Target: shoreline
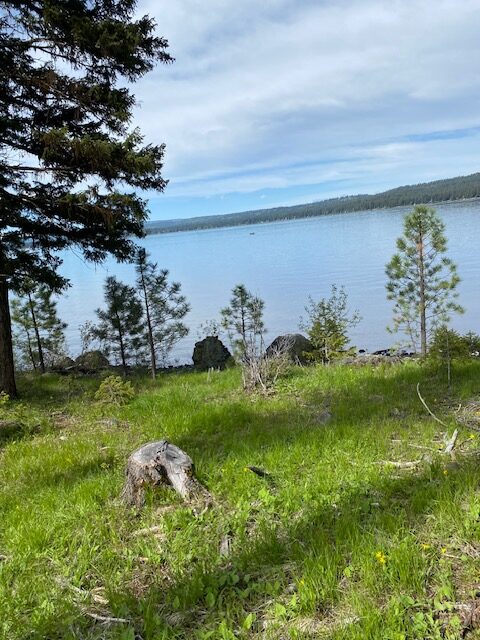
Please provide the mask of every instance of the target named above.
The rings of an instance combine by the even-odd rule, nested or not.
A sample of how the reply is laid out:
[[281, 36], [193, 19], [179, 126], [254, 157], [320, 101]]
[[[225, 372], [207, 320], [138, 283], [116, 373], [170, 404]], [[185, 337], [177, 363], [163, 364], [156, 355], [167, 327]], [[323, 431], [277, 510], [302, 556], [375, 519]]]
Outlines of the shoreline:
[[[165, 235], [198, 231], [244, 227], [250, 227], [281, 222], [306, 220], [314, 218], [322, 218], [330, 216], [339, 216], [356, 213], [365, 213], [377, 211], [405, 209], [420, 204], [424, 204], [428, 206], [444, 206], [458, 204], [466, 204], [480, 201], [480, 196], [477, 197], [448, 200], [435, 201], [424, 203], [420, 202], [416, 203], [387, 206], [386, 205], [377, 207], [352, 209], [336, 212], [327, 212], [309, 215], [299, 216], [287, 216], [269, 220], [263, 220], [244, 222], [236, 222], [213, 225], [205, 225], [193, 226], [188, 228], [151, 230], [145, 229], [145, 236]], [[184, 220], [193, 220], [196, 218], [188, 218]], [[223, 217], [223, 213], [218, 217]], [[237, 215], [235, 214], [225, 214], [228, 215]], [[179, 219], [180, 223], [183, 220]], [[148, 221], [154, 223], [155, 221]]]

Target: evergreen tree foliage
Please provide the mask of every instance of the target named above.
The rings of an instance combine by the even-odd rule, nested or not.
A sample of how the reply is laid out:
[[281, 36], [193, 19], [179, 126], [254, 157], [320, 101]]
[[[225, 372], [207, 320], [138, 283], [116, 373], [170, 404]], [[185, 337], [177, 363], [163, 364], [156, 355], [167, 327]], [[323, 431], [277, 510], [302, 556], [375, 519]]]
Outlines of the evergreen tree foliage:
[[149, 260], [149, 254], [143, 248], [138, 251], [135, 265], [137, 278], [136, 279], [137, 288], [143, 305], [146, 321], [146, 334], [150, 355], [150, 364], [152, 377], [155, 378], [158, 360], [165, 363], [171, 351], [176, 343], [188, 334], [188, 329], [182, 320], [191, 308], [181, 293], [181, 283], [168, 281], [169, 272], [165, 269], [159, 269], [157, 264]]
[[119, 281], [113, 276], [109, 276], [106, 280], [104, 285], [105, 309], [97, 309], [96, 313], [100, 321], [93, 331], [94, 335], [102, 344], [103, 348], [107, 354], [113, 354], [115, 361], [120, 363], [126, 376], [128, 370], [128, 366], [131, 362], [138, 364], [143, 361], [145, 353], [145, 339], [143, 309], [141, 302], [134, 288]]
[[36, 286], [30, 281], [26, 281], [18, 296], [12, 300], [12, 319], [16, 328], [15, 341], [15, 348], [23, 364], [29, 363], [34, 369], [45, 373], [47, 368], [51, 368], [66, 354], [64, 329], [68, 326], [58, 318], [57, 306], [51, 290], [45, 285]]
[[259, 388], [264, 392], [273, 385], [285, 367], [286, 359], [282, 353], [280, 358], [267, 356], [265, 350], [264, 336], [266, 332], [263, 318], [264, 306], [264, 301], [247, 290], [244, 284], [239, 284], [233, 288], [229, 306], [221, 310], [221, 326], [227, 333], [235, 356], [241, 365], [244, 389], [248, 391], [254, 390]]
[[102, 261], [109, 252], [121, 261], [131, 259], [134, 249], [132, 237], [142, 235], [147, 205], [134, 191], [143, 189], [163, 191], [165, 182], [161, 175], [164, 146], [145, 145], [139, 131], [129, 128], [135, 100], [127, 86], [150, 70], [156, 62], [171, 62], [165, 39], [154, 36], [154, 23], [148, 16], [137, 17], [135, 0], [0, 0], [0, 390], [15, 395], [8, 293], [26, 277], [58, 289], [68, 284], [58, 273], [59, 251], [74, 245], [88, 261]]
[[455, 359], [466, 359], [470, 357], [469, 341], [467, 336], [462, 335], [445, 325], [436, 327], [429, 345], [429, 358], [445, 362]]
[[421, 355], [426, 356], [429, 333], [440, 325], [447, 323], [452, 312], [461, 313], [464, 311], [455, 301], [459, 294], [455, 290], [459, 282], [455, 264], [445, 256], [447, 249], [447, 242], [444, 225], [433, 208], [418, 204], [404, 219], [403, 235], [397, 240], [397, 252], [386, 266], [388, 299], [394, 301], [392, 331], [402, 330], [408, 334], [412, 346], [416, 351], [420, 342]]
[[264, 301], [247, 290], [244, 284], [239, 284], [233, 288], [229, 306], [221, 310], [222, 326], [226, 331], [237, 357], [242, 361], [252, 360], [258, 358], [264, 348], [264, 338], [265, 328], [263, 319]]
[[360, 317], [357, 311], [350, 313], [348, 307], [348, 298], [344, 288], [332, 284], [330, 297], [320, 299], [317, 303], [310, 297], [305, 310], [309, 319], [300, 321], [300, 328], [306, 332], [315, 350], [305, 355], [310, 358], [327, 365], [333, 360], [352, 352], [353, 348], [348, 348], [349, 341], [348, 329], [357, 325], [360, 321]]

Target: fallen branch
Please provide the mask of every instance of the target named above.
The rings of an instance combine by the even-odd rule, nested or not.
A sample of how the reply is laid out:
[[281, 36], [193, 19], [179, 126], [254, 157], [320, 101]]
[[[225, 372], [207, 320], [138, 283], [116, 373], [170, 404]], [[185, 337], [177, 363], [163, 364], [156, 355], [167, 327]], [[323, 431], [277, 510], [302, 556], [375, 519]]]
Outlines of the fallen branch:
[[458, 433], [459, 433], [458, 429], [455, 429], [454, 433], [450, 439], [446, 441], [446, 446], [444, 452], [446, 454], [450, 454], [452, 453], [456, 443], [458, 437]]
[[432, 418], [442, 425], [443, 426], [448, 429], [448, 425], [446, 424], [437, 417], [430, 409], [423, 398], [420, 392], [420, 383], [417, 383], [417, 387], [416, 388], [418, 397], [425, 408]]
[[140, 529], [134, 532], [133, 532], [132, 536], [134, 537], [138, 537], [151, 534], [155, 535], [163, 532], [163, 527], [161, 526], [155, 525], [157, 526], [153, 526], [146, 528]]
[[420, 445], [413, 443], [406, 443], [409, 447], [418, 449], [423, 450], [432, 451], [430, 452], [435, 452], [436, 450], [432, 447], [421, 445]]
[[391, 466], [395, 468], [404, 469], [411, 469], [415, 468], [423, 462], [423, 458], [415, 461], [379, 461], [376, 463], [386, 466]]
[[116, 617], [106, 616], [101, 615], [87, 611], [84, 611], [85, 615], [86, 615], [98, 621], [105, 623], [129, 623], [130, 621], [129, 619]]

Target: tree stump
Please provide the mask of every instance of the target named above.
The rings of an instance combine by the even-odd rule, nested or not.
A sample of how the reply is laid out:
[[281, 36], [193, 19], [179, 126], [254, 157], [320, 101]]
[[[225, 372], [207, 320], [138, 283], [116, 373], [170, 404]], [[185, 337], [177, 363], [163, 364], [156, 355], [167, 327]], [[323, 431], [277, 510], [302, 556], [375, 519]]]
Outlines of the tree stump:
[[164, 484], [172, 486], [181, 496], [186, 501], [199, 498], [209, 499], [210, 495], [194, 476], [194, 466], [190, 457], [179, 448], [165, 440], [160, 440], [143, 446], [130, 455], [127, 463], [125, 484], [122, 493], [122, 499], [126, 504], [141, 507], [144, 502], [145, 486], [158, 486]]

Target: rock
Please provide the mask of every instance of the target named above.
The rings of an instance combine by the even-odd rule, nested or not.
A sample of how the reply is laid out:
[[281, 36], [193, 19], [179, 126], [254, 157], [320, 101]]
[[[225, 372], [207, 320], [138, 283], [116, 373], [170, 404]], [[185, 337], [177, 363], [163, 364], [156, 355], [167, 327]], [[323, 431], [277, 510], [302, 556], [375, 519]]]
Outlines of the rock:
[[78, 368], [93, 371], [98, 370], [106, 368], [110, 366], [110, 364], [107, 358], [101, 351], [97, 350], [93, 350], [82, 354], [76, 358], [75, 363]]
[[75, 367], [75, 361], [68, 356], [63, 356], [57, 359], [51, 367], [53, 371], [63, 371], [68, 370]]
[[291, 360], [296, 364], [307, 364], [309, 360], [306, 354], [313, 352], [314, 348], [311, 342], [304, 336], [300, 334], [287, 334], [285, 335], [277, 336], [273, 342], [269, 346], [266, 350], [266, 355], [271, 356], [280, 351], [286, 350]]
[[223, 369], [231, 358], [231, 354], [218, 337], [214, 336], [209, 336], [204, 339], [196, 343], [194, 349], [192, 359], [196, 368], [200, 370], [207, 370], [211, 368], [218, 369]]
[[375, 356], [390, 356], [394, 355], [395, 351], [393, 349], [389, 348], [385, 349], [381, 349], [373, 352], [372, 355]]

